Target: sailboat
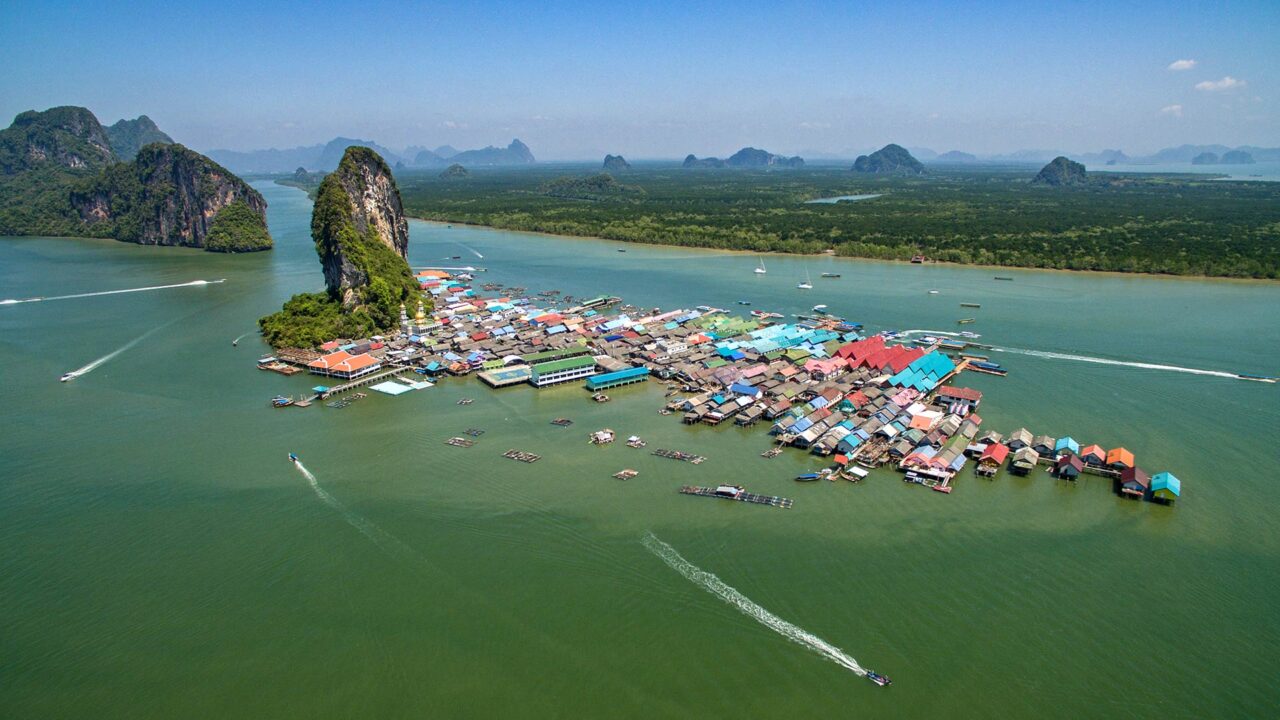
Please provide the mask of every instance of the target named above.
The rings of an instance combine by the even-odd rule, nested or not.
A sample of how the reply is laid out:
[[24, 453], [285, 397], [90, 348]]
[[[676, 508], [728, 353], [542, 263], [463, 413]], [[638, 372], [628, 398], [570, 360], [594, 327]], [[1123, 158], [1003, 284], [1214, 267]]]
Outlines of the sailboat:
[[809, 290], [813, 288], [808, 270], [806, 268], [806, 277], [804, 281], [797, 284], [797, 288], [804, 290]]
[[767, 269], [766, 269], [762, 258], [760, 258], [758, 267], [754, 271], [755, 274], [760, 274], [762, 275], [767, 273]]

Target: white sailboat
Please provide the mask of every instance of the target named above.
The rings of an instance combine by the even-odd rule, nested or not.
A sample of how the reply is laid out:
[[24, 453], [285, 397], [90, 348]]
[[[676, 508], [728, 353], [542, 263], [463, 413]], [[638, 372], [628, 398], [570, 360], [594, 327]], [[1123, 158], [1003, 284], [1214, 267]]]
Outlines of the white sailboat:
[[760, 258], [758, 267], [754, 271], [755, 274], [760, 274], [762, 275], [767, 273], [767, 269], [766, 269], [762, 258]]
[[806, 268], [806, 276], [805, 280], [797, 285], [797, 289], [808, 290], [813, 288], [808, 270]]

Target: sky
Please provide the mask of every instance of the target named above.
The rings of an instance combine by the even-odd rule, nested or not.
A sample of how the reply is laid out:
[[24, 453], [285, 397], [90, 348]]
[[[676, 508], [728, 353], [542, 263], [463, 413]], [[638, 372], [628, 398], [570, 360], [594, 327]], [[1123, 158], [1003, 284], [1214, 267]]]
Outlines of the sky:
[[637, 159], [730, 154], [747, 144], [783, 154], [848, 157], [887, 143], [988, 154], [1035, 148], [1082, 152], [1118, 147], [1133, 156], [1182, 143], [1280, 146], [1280, 1], [1208, 3], [1095, 1], [957, 3], [925, 2], [559, 2], [281, 3], [264, 1], [89, 3], [13, 0], [0, 4], [0, 117], [60, 105], [85, 105], [106, 124], [146, 113], [176, 140], [199, 150], [309, 146], [340, 136], [372, 140], [391, 148], [503, 145], [518, 136], [543, 160], [597, 159], [608, 151]]

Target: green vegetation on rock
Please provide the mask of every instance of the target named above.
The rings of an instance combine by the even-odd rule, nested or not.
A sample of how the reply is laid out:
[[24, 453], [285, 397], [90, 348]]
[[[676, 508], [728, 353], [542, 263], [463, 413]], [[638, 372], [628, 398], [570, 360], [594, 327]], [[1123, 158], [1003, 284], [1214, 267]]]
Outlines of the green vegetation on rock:
[[543, 191], [546, 195], [558, 198], [584, 200], [606, 200], [643, 194], [643, 190], [619, 183], [608, 173], [599, 173], [584, 177], [567, 176], [554, 179], [543, 186]]
[[[229, 204], [240, 203], [260, 217], [250, 236], [237, 238], [238, 229], [251, 227], [245, 223], [227, 224], [218, 242], [222, 248], [265, 249], [272, 245], [265, 229], [265, 200], [242, 180], [203, 155], [169, 141], [145, 116], [111, 126], [114, 132], [124, 134], [113, 140], [89, 110], [76, 107], [60, 107], [41, 112], [31, 111], [20, 114], [11, 127], [0, 132], [0, 230], [1, 234], [104, 237], [143, 244], [203, 247], [215, 217]], [[118, 162], [111, 143], [119, 142], [134, 154], [128, 162]], [[158, 134], [166, 139], [134, 149], [127, 143]]]
[[422, 295], [406, 260], [408, 232], [399, 192], [390, 169], [378, 154], [367, 147], [348, 147], [337, 169], [325, 177], [316, 192], [311, 225], [312, 235], [324, 272], [327, 292], [323, 295], [307, 294], [296, 296], [279, 312], [258, 321], [268, 342], [277, 347], [289, 345], [312, 346], [327, 339], [365, 337], [394, 329], [401, 303], [415, 302]]
[[126, 162], [134, 159], [141, 148], [152, 143], [172, 144], [174, 140], [158, 128], [149, 117], [143, 115], [133, 120], [120, 120], [106, 129], [110, 144], [117, 158]]
[[895, 144], [890, 144], [869, 155], [858, 156], [851, 170], [858, 173], [910, 175], [921, 175], [926, 173], [924, 166], [904, 148]]
[[1044, 166], [1032, 181], [1033, 184], [1055, 186], [1069, 186], [1082, 185], [1088, 182], [1086, 168], [1083, 164], [1072, 161], [1063, 156], [1059, 156]]
[[236, 201], [226, 206], [215, 215], [210, 229], [205, 239], [205, 249], [214, 252], [248, 252], [272, 248], [272, 240], [268, 232], [263, 216], [241, 201]]

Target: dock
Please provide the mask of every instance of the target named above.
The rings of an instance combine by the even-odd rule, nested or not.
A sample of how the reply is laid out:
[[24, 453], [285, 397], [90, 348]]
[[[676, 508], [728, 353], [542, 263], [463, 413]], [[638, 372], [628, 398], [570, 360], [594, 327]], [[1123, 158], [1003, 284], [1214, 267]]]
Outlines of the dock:
[[697, 465], [705, 461], [705, 457], [680, 451], [663, 449], [656, 449], [652, 454], [656, 456], [687, 462]]
[[542, 456], [514, 449], [511, 449], [502, 454], [504, 457], [515, 460], [527, 463], [533, 463], [541, 459]]
[[731, 488], [737, 492], [731, 494], [725, 490], [726, 486], [714, 488], [695, 486], [682, 486], [678, 491], [683, 494], [739, 501], [788, 509], [792, 508], [794, 500], [777, 496], [771, 496], [747, 492], [740, 488]]

